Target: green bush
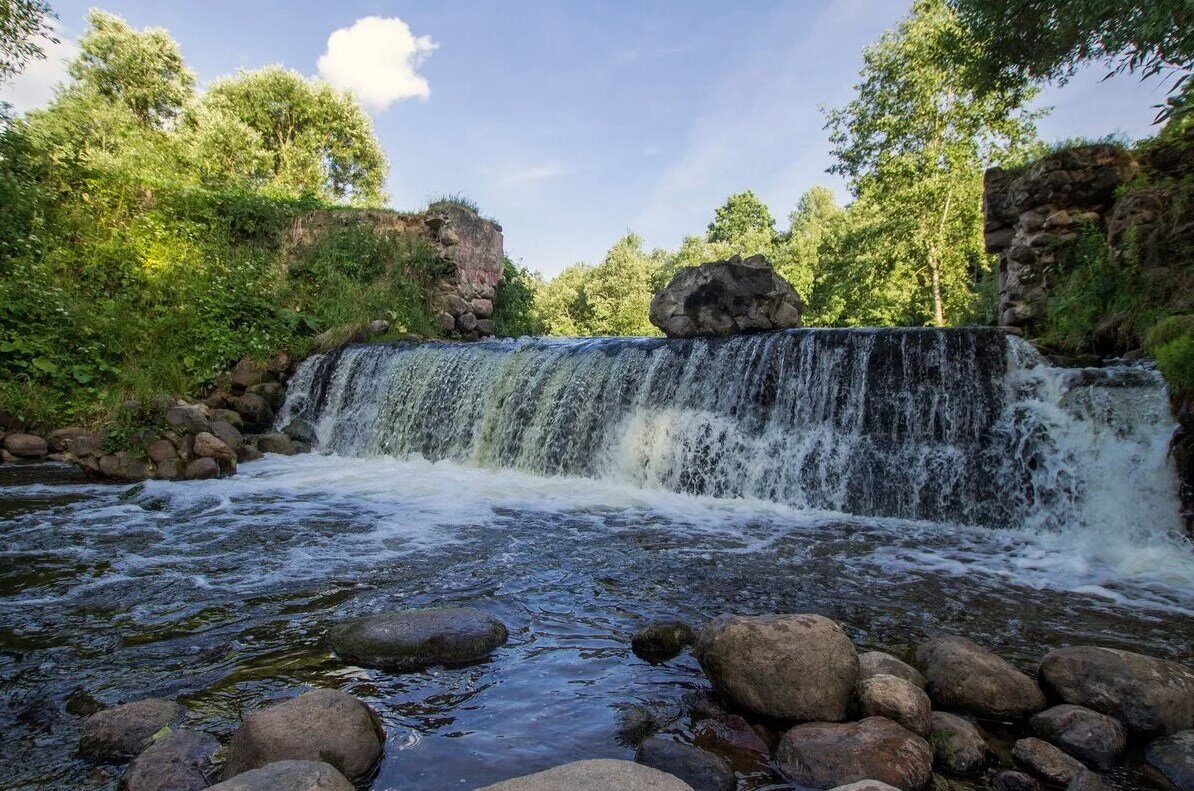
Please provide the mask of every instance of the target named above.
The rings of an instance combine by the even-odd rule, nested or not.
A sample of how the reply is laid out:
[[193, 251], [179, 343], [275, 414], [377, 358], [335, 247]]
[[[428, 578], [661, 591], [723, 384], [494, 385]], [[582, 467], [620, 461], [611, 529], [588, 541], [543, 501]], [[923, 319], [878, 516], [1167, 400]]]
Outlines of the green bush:
[[534, 314], [535, 277], [529, 270], [517, 266], [506, 257], [503, 261], [503, 277], [496, 289], [494, 304], [493, 319], [497, 328], [497, 334], [502, 337], [518, 337], [542, 334], [543, 330], [542, 326]]

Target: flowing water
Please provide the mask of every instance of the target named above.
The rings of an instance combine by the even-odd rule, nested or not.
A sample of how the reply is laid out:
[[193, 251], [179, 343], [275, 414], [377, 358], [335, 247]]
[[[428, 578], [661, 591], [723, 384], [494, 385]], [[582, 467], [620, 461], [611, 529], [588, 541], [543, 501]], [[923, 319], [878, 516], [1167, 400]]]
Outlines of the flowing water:
[[[1140, 367], [1071, 370], [1048, 367], [1025, 345], [992, 331], [798, 331], [711, 341], [627, 339], [359, 346], [307, 361], [292, 381], [280, 423], [301, 415], [317, 427], [320, 454], [255, 461], [229, 480], [120, 486], [91, 483], [61, 465], [0, 465], [0, 788], [114, 788], [118, 768], [100, 769], [74, 754], [81, 720], [68, 711], [90, 694], [105, 704], [152, 695], [178, 698], [191, 710], [192, 724], [227, 740], [240, 714], [309, 685], [337, 686], [368, 700], [381, 713], [389, 737], [374, 789], [464, 789], [583, 757], [629, 757], [644, 722], [685, 739], [691, 732], [694, 700], [708, 686], [691, 656], [652, 666], [631, 655], [628, 636], [646, 619], [679, 617], [698, 623], [721, 612], [817, 611], [841, 621], [858, 645], [902, 653], [928, 635], [959, 632], [995, 649], [1027, 670], [1051, 646], [1092, 642], [1187, 659], [1194, 648], [1194, 553], [1179, 533], [1174, 474], [1164, 452], [1173, 428], [1159, 376]], [[325, 626], [346, 615], [388, 608], [475, 603], [508, 623], [512, 640], [483, 665], [398, 675], [343, 666], [321, 644]], [[743, 788], [783, 787], [765, 771], [742, 768]], [[1126, 789], [1148, 781], [1130, 770], [1110, 778]]]

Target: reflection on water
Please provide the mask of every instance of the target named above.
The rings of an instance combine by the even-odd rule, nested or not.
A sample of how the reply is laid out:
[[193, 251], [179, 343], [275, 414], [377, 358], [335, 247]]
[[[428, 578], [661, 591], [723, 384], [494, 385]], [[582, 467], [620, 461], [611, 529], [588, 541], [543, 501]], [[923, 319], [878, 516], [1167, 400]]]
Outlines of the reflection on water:
[[[375, 789], [464, 789], [578, 758], [632, 755], [628, 740], [638, 721], [649, 717], [671, 733], [688, 734], [690, 701], [707, 685], [691, 656], [655, 667], [632, 656], [628, 637], [644, 619], [680, 617], [697, 623], [722, 612], [813, 611], [839, 620], [859, 645], [901, 652], [927, 635], [948, 632], [968, 635], [1029, 669], [1049, 646], [1091, 641], [1169, 656], [1190, 656], [1194, 634], [1194, 557], [1187, 546], [1151, 547], [1145, 564], [1124, 547], [1084, 545], [1072, 536], [989, 530], [798, 511], [770, 503], [697, 498], [581, 479], [549, 478], [423, 462], [309, 456], [256, 462], [230, 480], [128, 487], [90, 484], [63, 467], [3, 465], [0, 480], [0, 785], [6, 788], [114, 788], [114, 775], [99, 776], [75, 753], [81, 720], [65, 712], [66, 698], [79, 687], [106, 704], [153, 695], [181, 699], [198, 727], [227, 740], [241, 713], [310, 684], [340, 687], [369, 701], [384, 718], [389, 739]], [[492, 611], [510, 627], [511, 641], [482, 666], [400, 675], [343, 666], [320, 643], [332, 619], [377, 608], [473, 603]], [[773, 781], [759, 772], [742, 783], [757, 788]]]

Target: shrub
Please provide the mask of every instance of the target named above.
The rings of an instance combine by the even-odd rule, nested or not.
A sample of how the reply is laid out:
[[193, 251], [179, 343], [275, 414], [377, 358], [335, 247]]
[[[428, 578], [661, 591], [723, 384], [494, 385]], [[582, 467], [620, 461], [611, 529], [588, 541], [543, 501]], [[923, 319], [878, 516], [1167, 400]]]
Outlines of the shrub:
[[499, 337], [517, 337], [543, 334], [542, 326], [534, 314], [535, 276], [527, 269], [519, 267], [506, 257], [503, 262], [503, 277], [496, 288], [493, 317]]

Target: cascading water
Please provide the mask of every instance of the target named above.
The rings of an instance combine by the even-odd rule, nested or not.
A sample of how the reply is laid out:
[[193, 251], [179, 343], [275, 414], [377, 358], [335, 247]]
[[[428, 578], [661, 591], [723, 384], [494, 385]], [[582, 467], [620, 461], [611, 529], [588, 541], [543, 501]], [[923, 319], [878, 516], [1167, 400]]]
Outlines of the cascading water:
[[1138, 533], [1152, 538], [1177, 534], [1176, 480], [1166, 452], [1173, 429], [1161, 377], [1147, 368], [1061, 369], [1049, 365], [1025, 342], [992, 329], [802, 330], [719, 339], [529, 339], [468, 344], [424, 343], [354, 346], [306, 360], [291, 383], [279, 423], [301, 416], [314, 425], [322, 450], [348, 456], [412, 456], [550, 475], [585, 476], [714, 497], [764, 499], [807, 509], [992, 526]]

